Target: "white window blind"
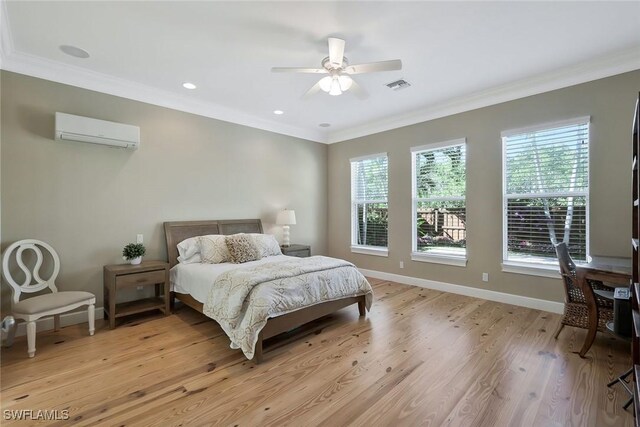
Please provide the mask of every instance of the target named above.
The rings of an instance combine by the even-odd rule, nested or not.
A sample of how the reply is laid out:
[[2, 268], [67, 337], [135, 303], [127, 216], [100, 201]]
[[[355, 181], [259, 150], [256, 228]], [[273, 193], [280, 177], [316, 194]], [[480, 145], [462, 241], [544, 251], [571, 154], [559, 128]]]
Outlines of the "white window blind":
[[466, 151], [465, 140], [461, 139], [412, 149], [412, 165], [413, 233], [413, 252], [430, 255], [466, 258]]
[[539, 129], [503, 133], [504, 165], [504, 217], [505, 231], [503, 241], [504, 260], [508, 261], [527, 262], [556, 262], [556, 257], [554, 245], [561, 242], [567, 243], [571, 256], [578, 261], [586, 261], [588, 252], [589, 172], [589, 118], [584, 118]]
[[351, 160], [352, 227], [352, 246], [365, 246], [381, 248], [386, 248], [388, 244], [388, 162], [386, 154], [380, 154], [372, 156]]

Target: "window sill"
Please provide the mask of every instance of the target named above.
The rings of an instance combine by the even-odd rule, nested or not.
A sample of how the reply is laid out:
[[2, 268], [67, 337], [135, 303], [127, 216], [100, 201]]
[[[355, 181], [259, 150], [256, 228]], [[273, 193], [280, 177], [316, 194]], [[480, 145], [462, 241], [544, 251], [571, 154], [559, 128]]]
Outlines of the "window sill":
[[501, 265], [502, 267], [502, 272], [512, 273], [557, 279], [561, 278], [558, 265], [533, 264], [504, 261]]
[[466, 257], [458, 256], [451, 255], [431, 254], [420, 252], [411, 252], [411, 260], [414, 261], [442, 264], [462, 267], [466, 267], [467, 263]]
[[354, 253], [384, 257], [388, 257], [388, 249], [386, 248], [370, 246], [351, 246], [351, 252]]

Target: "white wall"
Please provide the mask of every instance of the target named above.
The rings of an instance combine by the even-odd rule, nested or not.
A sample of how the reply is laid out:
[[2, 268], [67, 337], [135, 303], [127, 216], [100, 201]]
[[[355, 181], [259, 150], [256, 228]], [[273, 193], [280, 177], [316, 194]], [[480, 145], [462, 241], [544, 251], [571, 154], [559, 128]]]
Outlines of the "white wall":
[[[329, 145], [329, 200], [332, 205], [328, 215], [329, 255], [346, 259], [365, 269], [439, 282], [470, 286], [485, 290], [553, 301], [563, 301], [561, 280], [502, 272], [502, 174], [501, 131], [577, 117], [591, 116], [590, 134], [590, 243], [592, 255], [630, 257], [631, 189], [630, 169], [632, 116], [640, 85], [640, 70], [616, 76], [413, 125], [336, 144]], [[467, 239], [468, 265], [464, 267], [442, 265], [411, 261], [411, 147], [457, 138], [467, 138]], [[389, 258], [352, 254], [350, 250], [350, 158], [387, 151], [389, 162]], [[481, 282], [482, 272], [489, 272], [489, 282]], [[399, 262], [404, 260], [404, 269], [400, 269]]]
[[[58, 285], [61, 290], [85, 290], [95, 293], [98, 298], [97, 306], [102, 306], [102, 267], [106, 264], [122, 262], [121, 251], [125, 244], [135, 241], [137, 233], [143, 233], [147, 250], [147, 259], [167, 259], [162, 221], [180, 220], [261, 218], [266, 232], [281, 235], [281, 227], [274, 225], [277, 211], [285, 207], [295, 209], [298, 223], [290, 229], [292, 242], [310, 244], [314, 254], [326, 252], [327, 145], [281, 135], [3, 71], [0, 78], [2, 92], [1, 119], [1, 225], [2, 249], [18, 239], [35, 238], [49, 242], [59, 253], [63, 265]], [[136, 125], [141, 127], [141, 147], [138, 151], [123, 150], [83, 143], [54, 141], [54, 115], [57, 111]], [[3, 284], [3, 309], [8, 307], [8, 286]]]

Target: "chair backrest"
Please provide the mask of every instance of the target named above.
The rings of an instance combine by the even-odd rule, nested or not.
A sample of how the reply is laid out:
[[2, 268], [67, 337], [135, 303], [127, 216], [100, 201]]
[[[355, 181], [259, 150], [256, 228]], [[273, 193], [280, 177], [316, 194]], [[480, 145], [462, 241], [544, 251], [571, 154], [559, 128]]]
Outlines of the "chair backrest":
[[556, 245], [555, 248], [559, 263], [561, 273], [564, 275], [567, 274], [573, 276], [575, 272], [575, 264], [572, 259], [569, 253], [566, 243], [563, 242]]
[[[47, 243], [33, 239], [26, 239], [14, 243], [7, 248], [3, 254], [2, 269], [2, 274], [12, 288], [13, 294], [13, 303], [19, 302], [21, 293], [33, 293], [48, 288], [53, 292], [58, 292], [54, 282], [58, 275], [60, 267], [59, 257], [56, 251]], [[44, 257], [41, 248], [49, 252], [53, 261], [53, 271], [50, 277], [46, 280], [42, 279], [40, 275], [40, 269], [43, 265]], [[12, 254], [14, 251], [17, 265], [25, 276], [22, 284], [18, 284], [12, 275], [9, 264]], [[34, 252], [36, 257], [36, 261], [31, 272], [23, 260], [23, 254], [26, 250], [30, 250]]]
[[566, 243], [563, 242], [556, 245], [555, 248], [559, 263], [561, 275], [563, 279], [565, 294], [565, 301], [569, 303], [586, 303], [584, 295], [581, 289], [577, 286], [575, 272], [576, 267], [569, 253]]

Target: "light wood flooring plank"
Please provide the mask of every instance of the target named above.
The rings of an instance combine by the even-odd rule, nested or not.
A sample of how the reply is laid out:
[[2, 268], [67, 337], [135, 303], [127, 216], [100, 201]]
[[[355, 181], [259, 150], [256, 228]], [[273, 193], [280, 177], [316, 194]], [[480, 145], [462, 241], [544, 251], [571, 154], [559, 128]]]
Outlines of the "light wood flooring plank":
[[[232, 348], [218, 324], [184, 306], [171, 316], [140, 316], [111, 331], [102, 322], [93, 338], [86, 333], [86, 324], [38, 334], [36, 358], [27, 359], [25, 339], [18, 339], [11, 349], [3, 349], [0, 373], [2, 409], [68, 409], [74, 425], [165, 426], [169, 425], [308, 426], [322, 425], [473, 426], [632, 426], [633, 414], [621, 408], [628, 396], [620, 386], [607, 390], [606, 383], [629, 368], [629, 344], [601, 333], [584, 360], [575, 353], [581, 346], [586, 331], [566, 327], [557, 341], [552, 336], [560, 317], [554, 314], [379, 280], [371, 279], [376, 298], [371, 312], [361, 319], [355, 305], [269, 342], [263, 364], [256, 366]], [[2, 425], [69, 425], [69, 421], [3, 421]]]

